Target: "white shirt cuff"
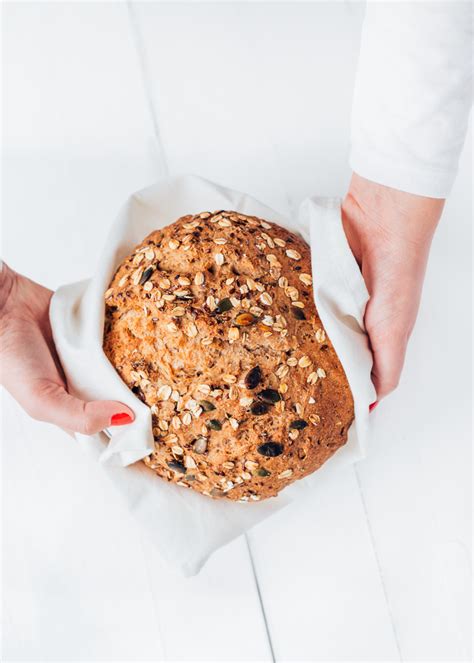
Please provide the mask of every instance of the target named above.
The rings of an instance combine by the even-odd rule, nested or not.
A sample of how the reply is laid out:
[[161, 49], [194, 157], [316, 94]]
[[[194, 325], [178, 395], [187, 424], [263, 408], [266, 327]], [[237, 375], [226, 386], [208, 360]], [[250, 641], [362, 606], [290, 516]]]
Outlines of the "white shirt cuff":
[[456, 171], [447, 172], [428, 170], [424, 167], [420, 169], [407, 165], [394, 163], [390, 160], [382, 158], [378, 155], [352, 148], [350, 158], [350, 165], [352, 170], [365, 179], [402, 191], [426, 197], [443, 199], [447, 197], [453, 185], [456, 175]]

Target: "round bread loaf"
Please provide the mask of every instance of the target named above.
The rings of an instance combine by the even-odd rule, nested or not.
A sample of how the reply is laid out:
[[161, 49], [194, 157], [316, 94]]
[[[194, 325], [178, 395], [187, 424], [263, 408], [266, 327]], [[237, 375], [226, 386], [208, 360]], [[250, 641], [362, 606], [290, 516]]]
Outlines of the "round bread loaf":
[[346, 442], [348, 429], [354, 417], [353, 401], [346, 375], [318, 316], [313, 299], [310, 250], [302, 238], [271, 222], [234, 212], [218, 211], [186, 216], [148, 236], [119, 267], [105, 295], [106, 307], [104, 351], [124, 382], [151, 408], [155, 451], [143, 461], [160, 477], [210, 496], [242, 501], [255, 501], [275, 495], [288, 484], [316, 470]]

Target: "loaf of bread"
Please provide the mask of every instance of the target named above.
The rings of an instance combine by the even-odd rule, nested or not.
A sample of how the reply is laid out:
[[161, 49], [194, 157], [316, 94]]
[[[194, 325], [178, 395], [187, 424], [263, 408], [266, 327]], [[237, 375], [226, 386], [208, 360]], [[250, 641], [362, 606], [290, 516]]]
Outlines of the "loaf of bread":
[[216, 211], [182, 217], [167, 227], [151, 233], [119, 266], [105, 295], [106, 311], [103, 350], [125, 383], [151, 409], [155, 450], [143, 462], [161, 477], [214, 498], [224, 498], [246, 502], [274, 496], [292, 482], [314, 472], [345, 443], [354, 414], [352, 395], [342, 366], [318, 316], [313, 299], [310, 250], [302, 238], [271, 222], [230, 211]]

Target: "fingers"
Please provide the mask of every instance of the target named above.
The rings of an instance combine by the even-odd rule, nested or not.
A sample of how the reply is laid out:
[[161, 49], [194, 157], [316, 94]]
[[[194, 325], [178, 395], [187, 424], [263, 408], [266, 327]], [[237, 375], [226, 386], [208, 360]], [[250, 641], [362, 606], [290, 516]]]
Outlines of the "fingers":
[[37, 382], [30, 394], [28, 403], [25, 409], [34, 418], [52, 423], [64, 429], [69, 429], [82, 434], [89, 435], [96, 433], [110, 426], [124, 425], [130, 423], [134, 420], [134, 415], [131, 409], [122, 403], [115, 401], [93, 401], [87, 402], [70, 395], [61, 384], [43, 380]]
[[98, 401], [86, 402], [74, 397], [67, 393], [62, 375], [50, 349], [38, 325], [33, 321], [15, 319], [2, 333], [1, 382], [32, 418], [55, 424], [64, 429], [85, 434], [92, 434], [110, 426], [127, 424], [134, 420], [133, 412], [124, 404], [114, 401]]
[[367, 306], [365, 316], [365, 323], [369, 338], [373, 356], [372, 380], [376, 390], [378, 402], [397, 388], [400, 378], [405, 358], [408, 340], [416, 317], [416, 308], [413, 303], [413, 297], [406, 297], [389, 283], [382, 283], [372, 295]]
[[372, 378], [376, 391], [378, 400], [382, 399], [397, 388], [404, 363], [408, 338], [408, 334], [401, 332], [388, 330], [386, 334], [369, 334], [373, 355], [373, 361]]
[[92, 434], [111, 426], [124, 425], [133, 421], [134, 415], [128, 406], [116, 401], [95, 401], [87, 402], [72, 396], [66, 390], [64, 375], [53, 342], [47, 313], [52, 292], [20, 276], [16, 281], [15, 296], [8, 311], [3, 309], [0, 323], [0, 382], [29, 414], [36, 419], [52, 423], [66, 430], [87, 434]]

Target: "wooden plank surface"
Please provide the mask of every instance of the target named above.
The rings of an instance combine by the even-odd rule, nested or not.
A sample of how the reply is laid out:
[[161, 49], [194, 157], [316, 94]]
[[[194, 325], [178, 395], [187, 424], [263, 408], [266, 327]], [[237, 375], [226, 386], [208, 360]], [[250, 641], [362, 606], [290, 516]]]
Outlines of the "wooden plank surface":
[[[351, 95], [363, 9], [361, 3], [11, 3], [5, 7], [5, 95], [4, 256], [17, 268], [51, 287], [89, 275], [93, 268], [113, 215], [129, 194], [165, 173], [193, 172], [254, 195], [282, 212], [290, 213], [307, 194], [343, 195], [349, 176], [347, 160]], [[456, 185], [433, 248], [424, 299], [400, 391], [376, 410], [371, 455], [356, 467], [333, 473], [324, 470], [311, 500], [282, 512], [251, 532], [249, 542], [276, 660], [414, 660], [469, 661], [470, 512], [469, 385], [465, 355], [471, 332], [464, 294], [470, 271], [470, 151], [466, 148]], [[49, 426], [30, 421], [6, 395], [3, 427], [5, 607], [4, 660], [270, 660], [272, 655], [246, 541], [242, 538], [217, 553], [197, 578], [185, 580], [166, 570], [69, 439]]]

